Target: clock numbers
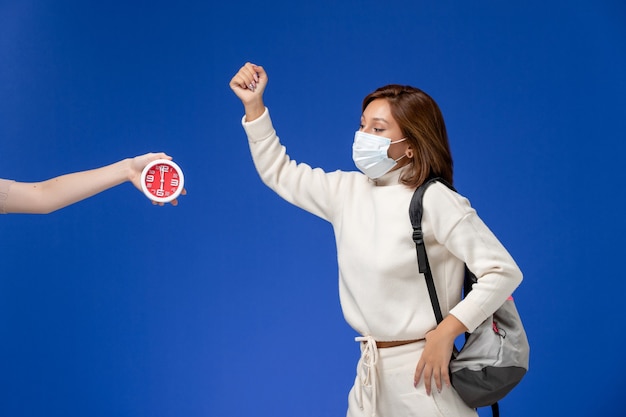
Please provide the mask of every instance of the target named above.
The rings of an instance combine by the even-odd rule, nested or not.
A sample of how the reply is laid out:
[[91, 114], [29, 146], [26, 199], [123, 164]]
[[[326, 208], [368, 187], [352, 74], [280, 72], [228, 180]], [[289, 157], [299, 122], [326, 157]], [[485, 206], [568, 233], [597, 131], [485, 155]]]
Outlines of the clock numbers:
[[142, 174], [142, 180], [141, 184], [145, 194], [150, 198], [156, 201], [163, 202], [167, 202], [172, 200], [178, 196], [184, 186], [184, 177], [179, 167], [171, 161], [167, 160], [158, 160], [148, 165]]

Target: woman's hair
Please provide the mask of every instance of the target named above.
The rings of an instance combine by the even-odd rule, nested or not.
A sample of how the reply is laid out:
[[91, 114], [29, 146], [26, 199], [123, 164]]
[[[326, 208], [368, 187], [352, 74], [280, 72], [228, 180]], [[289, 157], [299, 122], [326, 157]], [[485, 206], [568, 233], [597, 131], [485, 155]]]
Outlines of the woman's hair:
[[418, 187], [430, 177], [435, 176], [441, 177], [452, 185], [453, 179], [453, 163], [443, 116], [436, 102], [426, 93], [415, 87], [392, 84], [379, 88], [364, 98], [362, 108], [363, 112], [372, 101], [382, 98], [386, 99], [390, 105], [392, 116], [399, 125], [404, 135], [414, 151], [410, 163], [412, 168], [400, 178], [402, 183], [413, 188]]

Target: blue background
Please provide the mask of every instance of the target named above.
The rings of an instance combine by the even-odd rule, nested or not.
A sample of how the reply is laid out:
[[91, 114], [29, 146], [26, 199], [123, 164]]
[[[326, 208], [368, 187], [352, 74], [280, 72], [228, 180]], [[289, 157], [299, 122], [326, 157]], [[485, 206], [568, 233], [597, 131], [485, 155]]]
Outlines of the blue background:
[[0, 416], [343, 416], [358, 354], [353, 332], [343, 321], [338, 300], [335, 248], [330, 225], [282, 201], [261, 183], [251, 161], [241, 123], [242, 106], [227, 86], [231, 76], [248, 60], [265, 66], [270, 80], [265, 96], [278, 132], [293, 158], [330, 170], [354, 170], [350, 151], [363, 97], [377, 87], [391, 82], [416, 85], [436, 98], [446, 119], [455, 162], [455, 183], [517, 260], [526, 278], [515, 294], [532, 346], [530, 374], [501, 404], [503, 416], [622, 416], [625, 362], [620, 351], [624, 322], [624, 221], [621, 207], [626, 123], [626, 5], [621, 1], [402, 1], [218, 2], [213, 1], [0, 1], [0, 177], [35, 182], [64, 173], [96, 167], [150, 151], [167, 151], [185, 171], [188, 193], [177, 207], [155, 207], [129, 183], [47, 216], [11, 215], [0, 217]]

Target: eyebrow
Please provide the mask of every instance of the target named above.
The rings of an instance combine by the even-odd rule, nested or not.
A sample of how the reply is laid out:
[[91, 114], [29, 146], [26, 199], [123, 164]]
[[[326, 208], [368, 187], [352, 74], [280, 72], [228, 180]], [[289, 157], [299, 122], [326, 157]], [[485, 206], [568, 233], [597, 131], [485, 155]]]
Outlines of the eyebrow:
[[[381, 121], [385, 123], [389, 124], [389, 123], [386, 119], [379, 117], [375, 117], [371, 119], [374, 121]], [[361, 116], [361, 120], [365, 119], [364, 118], [364, 116]]]

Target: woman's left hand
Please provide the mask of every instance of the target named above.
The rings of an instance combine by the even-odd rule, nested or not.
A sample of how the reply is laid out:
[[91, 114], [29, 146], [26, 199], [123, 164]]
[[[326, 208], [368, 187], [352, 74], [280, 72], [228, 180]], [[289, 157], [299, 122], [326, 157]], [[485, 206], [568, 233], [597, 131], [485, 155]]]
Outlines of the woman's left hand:
[[452, 354], [456, 337], [467, 330], [465, 327], [456, 317], [449, 315], [433, 330], [427, 333], [425, 337], [426, 341], [423, 353], [417, 365], [414, 378], [415, 387], [423, 377], [427, 395], [430, 395], [432, 391], [432, 380], [434, 379], [436, 388], [440, 392], [444, 384], [448, 387], [451, 385], [449, 373], [449, 364]]

